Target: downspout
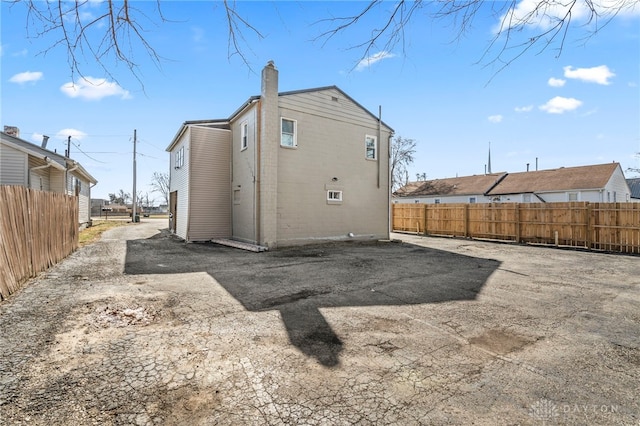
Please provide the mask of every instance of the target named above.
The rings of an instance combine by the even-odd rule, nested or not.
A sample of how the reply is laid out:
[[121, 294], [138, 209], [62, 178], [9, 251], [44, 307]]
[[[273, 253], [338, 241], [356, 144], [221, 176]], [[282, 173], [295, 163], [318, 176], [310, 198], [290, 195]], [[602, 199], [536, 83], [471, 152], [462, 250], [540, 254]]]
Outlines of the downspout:
[[390, 239], [390, 234], [392, 230], [392, 216], [391, 197], [391, 193], [392, 189], [391, 184], [390, 161], [391, 155], [391, 148], [393, 133], [390, 133], [388, 140], [388, 162], [387, 166], [388, 172], [388, 185], [387, 196], [388, 200], [387, 204], [388, 212], [388, 220], [387, 239]]
[[378, 123], [377, 136], [377, 141], [378, 147], [376, 147], [377, 172], [377, 188], [380, 188], [380, 155], [378, 154], [379, 150], [379, 146], [381, 142], [381, 104], [379, 107]]
[[31, 172], [35, 170], [38, 170], [46, 168], [51, 167], [51, 161], [52, 161], [49, 157], [45, 156], [43, 160], [47, 162], [47, 164], [40, 166], [33, 167], [28, 169], [28, 174], [27, 179], [28, 177], [28, 181], [27, 183], [29, 188], [31, 188]]
[[68, 174], [71, 172], [75, 171], [79, 166], [77, 162], [75, 161], [72, 162], [72, 167], [65, 170], [65, 195], [69, 195], [69, 187]]
[[261, 203], [260, 194], [261, 158], [261, 118], [262, 100], [260, 99], [257, 104], [256, 130], [257, 134], [255, 147], [254, 160], [256, 169], [255, 174], [254, 197], [254, 217], [255, 239], [256, 244], [260, 245], [260, 207]]

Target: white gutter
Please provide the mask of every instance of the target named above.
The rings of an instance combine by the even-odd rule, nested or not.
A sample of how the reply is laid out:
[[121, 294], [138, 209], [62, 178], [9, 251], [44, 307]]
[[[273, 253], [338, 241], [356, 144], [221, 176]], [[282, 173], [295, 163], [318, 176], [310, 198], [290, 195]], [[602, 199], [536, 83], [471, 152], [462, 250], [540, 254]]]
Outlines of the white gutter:
[[51, 167], [52, 165], [52, 161], [49, 157], [45, 156], [43, 159], [47, 164], [30, 168], [28, 170], [28, 177], [27, 175], [28, 181], [28, 187], [31, 188], [31, 174], [34, 170], [38, 170]]

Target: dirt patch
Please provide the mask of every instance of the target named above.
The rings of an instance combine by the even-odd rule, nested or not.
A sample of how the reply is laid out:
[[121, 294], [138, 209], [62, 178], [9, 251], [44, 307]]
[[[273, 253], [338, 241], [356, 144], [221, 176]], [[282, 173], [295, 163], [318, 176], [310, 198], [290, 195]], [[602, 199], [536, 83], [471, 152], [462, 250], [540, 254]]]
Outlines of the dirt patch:
[[480, 347], [492, 352], [503, 355], [523, 348], [534, 341], [530, 339], [505, 330], [497, 329], [491, 329], [480, 335], [469, 339], [469, 343]]

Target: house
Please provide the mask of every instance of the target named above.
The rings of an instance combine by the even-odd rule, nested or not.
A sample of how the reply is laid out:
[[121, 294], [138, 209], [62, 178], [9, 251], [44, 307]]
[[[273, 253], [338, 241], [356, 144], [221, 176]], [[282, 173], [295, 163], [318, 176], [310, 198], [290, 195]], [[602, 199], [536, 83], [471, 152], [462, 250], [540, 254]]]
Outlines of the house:
[[428, 204], [451, 203], [484, 203], [491, 202], [491, 198], [484, 194], [503, 179], [506, 173], [495, 173], [493, 174], [477, 175], [412, 182], [398, 189], [394, 194], [394, 203], [423, 203]]
[[92, 176], [76, 161], [26, 141], [16, 136], [1, 132], [0, 155], [0, 185], [16, 185], [39, 190], [78, 196], [79, 222], [80, 227], [86, 227], [91, 223], [90, 199], [90, 189], [97, 183], [96, 179]]
[[428, 181], [409, 184], [395, 192], [394, 202], [405, 203], [418, 202], [422, 203], [499, 202], [557, 202], [578, 201], [601, 202], [629, 202], [631, 197], [631, 192], [619, 163], [607, 163], [605, 164], [522, 172], [472, 176]]
[[631, 193], [631, 201], [634, 202], [640, 202], [640, 177], [636, 178], [633, 178], [627, 179], [627, 183], [630, 189]]
[[171, 157], [170, 180], [170, 230], [187, 241], [206, 241], [217, 238], [226, 238], [270, 248], [314, 242], [350, 239], [386, 239], [389, 235], [389, 148], [393, 130], [337, 87], [333, 86], [278, 93], [278, 71], [270, 61], [262, 72], [261, 95], [251, 97], [226, 119], [187, 121], [183, 123], [167, 149]]

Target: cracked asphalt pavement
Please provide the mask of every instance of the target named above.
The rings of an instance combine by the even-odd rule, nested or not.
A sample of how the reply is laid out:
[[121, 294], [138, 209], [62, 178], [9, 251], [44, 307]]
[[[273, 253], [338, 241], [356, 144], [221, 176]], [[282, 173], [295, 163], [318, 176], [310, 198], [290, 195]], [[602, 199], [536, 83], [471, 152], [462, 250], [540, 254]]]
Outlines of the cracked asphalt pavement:
[[565, 424], [640, 425], [640, 259], [636, 257], [454, 239], [396, 235], [403, 243], [338, 243], [255, 253], [209, 244], [185, 244], [166, 233], [166, 221], [145, 219], [142, 223], [109, 230], [99, 242], [83, 247], [0, 304], [0, 425], [326, 425]]

